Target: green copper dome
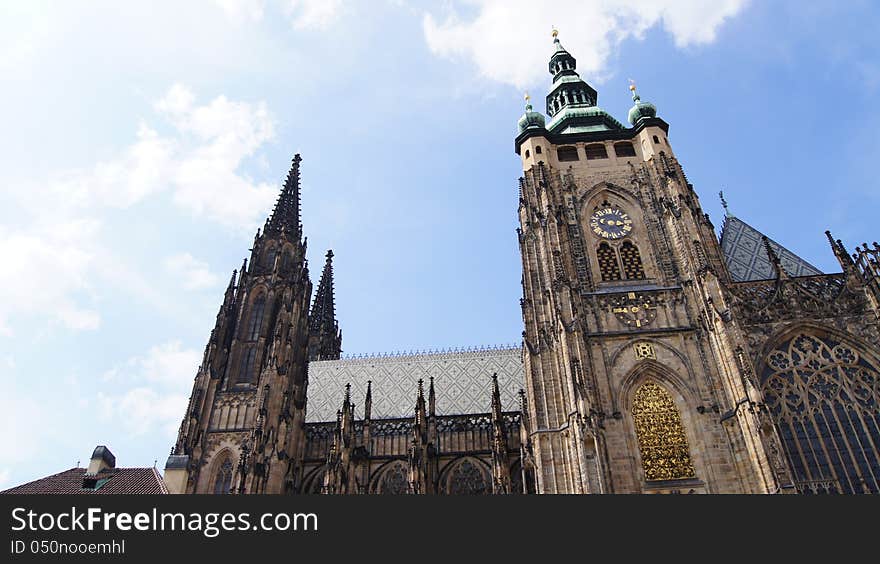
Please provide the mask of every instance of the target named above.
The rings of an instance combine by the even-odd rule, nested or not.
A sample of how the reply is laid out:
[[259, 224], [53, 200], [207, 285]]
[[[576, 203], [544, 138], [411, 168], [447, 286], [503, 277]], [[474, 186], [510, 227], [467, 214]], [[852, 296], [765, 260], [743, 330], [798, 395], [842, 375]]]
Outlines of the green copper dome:
[[529, 103], [525, 107], [525, 112], [518, 122], [518, 127], [519, 133], [522, 133], [528, 129], [533, 128], [539, 128], [543, 129], [545, 126], [545, 117], [541, 113], [533, 111], [533, 106]]
[[634, 106], [629, 110], [628, 117], [629, 122], [634, 126], [643, 118], [651, 118], [656, 117], [657, 111], [656, 107], [649, 102], [642, 102], [639, 95], [636, 93], [634, 85], [632, 87]]

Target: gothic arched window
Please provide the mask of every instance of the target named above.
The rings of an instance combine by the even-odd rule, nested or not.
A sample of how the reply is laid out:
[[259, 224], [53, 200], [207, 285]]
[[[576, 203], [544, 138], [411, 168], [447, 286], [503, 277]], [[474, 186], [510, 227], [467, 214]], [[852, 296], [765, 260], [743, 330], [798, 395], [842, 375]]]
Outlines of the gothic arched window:
[[616, 281], [621, 279], [621, 275], [616, 252], [609, 244], [602, 242], [597, 249], [597, 255], [602, 281]]
[[855, 348], [837, 339], [801, 333], [779, 346], [768, 355], [762, 378], [762, 392], [765, 404], [777, 427], [793, 471], [798, 489], [803, 492], [880, 493], [880, 374]]
[[266, 300], [264, 295], [260, 295], [253, 303], [247, 328], [246, 335], [246, 341], [254, 341], [258, 339], [262, 325], [265, 309]]
[[639, 251], [635, 245], [629, 241], [625, 241], [620, 248], [621, 261], [623, 266], [624, 278], [628, 280], [640, 280], [645, 279], [645, 273]]
[[233, 474], [232, 469], [232, 461], [227, 457], [220, 466], [215, 479], [213, 491], [214, 494], [230, 494]]
[[448, 482], [448, 493], [452, 495], [473, 495], [488, 494], [493, 491], [486, 472], [479, 467], [471, 459], [465, 458], [454, 466], [449, 475]]
[[383, 472], [378, 484], [378, 493], [388, 495], [404, 495], [410, 493], [410, 485], [409, 481], [408, 470], [405, 464], [401, 462], [394, 463]]
[[696, 476], [694, 467], [691, 461], [688, 444], [680, 414], [670, 394], [661, 386], [653, 382], [647, 382], [636, 391], [632, 404], [632, 412], [646, 481], [672, 480], [692, 478]]
[[256, 352], [256, 346], [250, 346], [242, 349], [240, 371], [237, 380], [238, 383], [249, 383], [254, 381], [253, 375]]
[[264, 266], [268, 269], [272, 269], [274, 265], [275, 260], [277, 253], [276, 247], [272, 247], [267, 250], [265, 255], [264, 262]]

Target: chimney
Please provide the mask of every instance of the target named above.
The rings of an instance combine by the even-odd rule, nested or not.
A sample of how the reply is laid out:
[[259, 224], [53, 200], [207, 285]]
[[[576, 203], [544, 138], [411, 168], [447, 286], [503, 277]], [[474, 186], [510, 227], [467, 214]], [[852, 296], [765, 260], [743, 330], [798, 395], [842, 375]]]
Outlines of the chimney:
[[107, 447], [103, 445], [98, 445], [93, 452], [86, 473], [94, 475], [105, 469], [111, 469], [115, 468], [115, 457]]

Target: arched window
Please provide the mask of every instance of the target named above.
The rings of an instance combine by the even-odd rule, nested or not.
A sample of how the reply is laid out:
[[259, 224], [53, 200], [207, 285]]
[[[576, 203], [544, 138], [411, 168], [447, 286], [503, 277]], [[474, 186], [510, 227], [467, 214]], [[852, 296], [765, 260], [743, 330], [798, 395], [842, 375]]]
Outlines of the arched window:
[[538, 154], [542, 154], [542, 150], [541, 146], [536, 146], [535, 149], [535, 153]]
[[409, 473], [405, 464], [401, 462], [394, 463], [384, 471], [377, 485], [377, 493], [388, 495], [404, 495], [410, 493]]
[[585, 147], [586, 156], [588, 160], [604, 159], [608, 158], [607, 150], [604, 144], [592, 144]]
[[220, 466], [215, 479], [213, 491], [214, 494], [229, 494], [231, 491], [233, 472], [232, 471], [232, 463], [228, 456], [227, 456]]
[[557, 156], [558, 160], [562, 162], [569, 161], [578, 161], [579, 159], [577, 148], [572, 146], [565, 146], [557, 148]]
[[248, 346], [242, 350], [240, 370], [237, 380], [238, 383], [250, 383], [254, 381], [254, 366], [256, 354], [256, 346]]
[[270, 247], [266, 252], [264, 256], [264, 266], [269, 269], [273, 268], [275, 260], [277, 253], [276, 247]]
[[602, 242], [597, 249], [597, 255], [602, 281], [616, 281], [621, 279], [620, 268], [618, 262], [617, 255], [614, 249], [607, 243]]
[[530, 157], [530, 153], [528, 149], [525, 152], [525, 158], [529, 158]]
[[614, 144], [615, 153], [617, 157], [635, 157], [636, 153], [633, 144], [630, 142], [620, 142]]
[[654, 135], [653, 138], [654, 143], [656, 144], [660, 144], [660, 140], [659, 140], [658, 136]]
[[466, 458], [454, 465], [449, 474], [448, 483], [448, 493], [451, 495], [474, 495], [489, 494], [493, 491], [486, 472], [470, 459]]
[[783, 443], [783, 448], [790, 461], [798, 490], [805, 493], [841, 492], [846, 493], [880, 493], [880, 373], [875, 365], [870, 363], [852, 346], [835, 338], [801, 333], [780, 345], [768, 355], [762, 377], [762, 392], [765, 404], [776, 425]]
[[251, 310], [249, 322], [247, 327], [246, 336], [246, 341], [254, 341], [258, 339], [261, 331], [265, 308], [265, 296], [261, 294], [254, 302]]
[[641, 280], [646, 278], [645, 273], [638, 248], [629, 241], [625, 241], [620, 248], [621, 261], [623, 266], [624, 278], [628, 280]]
[[696, 476], [689, 452], [688, 444], [679, 412], [671, 396], [664, 388], [653, 382], [646, 382], [636, 391], [632, 404], [632, 412], [646, 481], [672, 480], [692, 478]]

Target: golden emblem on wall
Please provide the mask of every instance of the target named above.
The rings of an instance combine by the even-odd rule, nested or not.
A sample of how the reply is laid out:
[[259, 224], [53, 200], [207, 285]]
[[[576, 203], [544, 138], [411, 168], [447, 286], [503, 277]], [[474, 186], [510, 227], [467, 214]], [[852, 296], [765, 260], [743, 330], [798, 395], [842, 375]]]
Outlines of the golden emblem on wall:
[[652, 343], [646, 342], [638, 342], [633, 345], [635, 353], [636, 358], [640, 360], [643, 359], [656, 359], [656, 354]]

